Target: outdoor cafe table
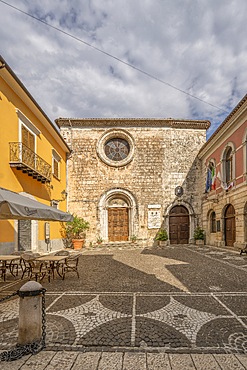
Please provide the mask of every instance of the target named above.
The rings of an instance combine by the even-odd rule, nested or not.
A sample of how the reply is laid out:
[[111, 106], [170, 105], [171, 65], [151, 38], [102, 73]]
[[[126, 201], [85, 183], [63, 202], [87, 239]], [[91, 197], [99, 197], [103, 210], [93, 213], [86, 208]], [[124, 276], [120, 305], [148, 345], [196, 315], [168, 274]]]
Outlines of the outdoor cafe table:
[[[65, 276], [64, 268], [64, 264], [67, 257], [68, 256], [62, 256], [56, 255], [58, 256], [52, 255], [47, 255], [43, 256], [35, 258], [36, 261], [41, 261], [49, 263], [48, 274], [48, 281], [50, 281], [50, 279], [51, 273], [54, 279], [54, 275], [55, 269], [59, 275], [63, 280]], [[59, 271], [59, 267], [61, 267], [61, 272]]]
[[12, 265], [13, 261], [18, 261], [20, 260], [20, 256], [16, 255], [0, 255], [0, 266], [1, 276], [5, 282], [6, 278], [6, 273], [8, 268], [10, 272], [14, 277], [16, 276], [13, 272], [11, 267], [14, 265]]

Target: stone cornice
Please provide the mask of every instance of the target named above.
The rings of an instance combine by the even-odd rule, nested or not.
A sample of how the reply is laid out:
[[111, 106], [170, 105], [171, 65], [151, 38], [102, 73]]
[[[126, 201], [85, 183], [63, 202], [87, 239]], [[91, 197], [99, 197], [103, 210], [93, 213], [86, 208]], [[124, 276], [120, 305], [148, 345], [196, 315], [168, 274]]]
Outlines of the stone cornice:
[[210, 121], [206, 120], [188, 120], [176, 119], [168, 118], [170, 119], [152, 118], [84, 118], [80, 119], [74, 118], [59, 118], [55, 120], [56, 124], [60, 127], [66, 127], [81, 128], [92, 127], [94, 128], [105, 127], [109, 128], [114, 127], [167, 127], [173, 128], [192, 129], [208, 129], [210, 126]]
[[241, 114], [246, 114], [247, 108], [247, 93], [225, 119], [212, 135], [202, 147], [199, 152], [199, 158], [201, 158], [214, 144], [218, 142], [221, 137], [226, 134], [226, 132], [230, 127], [234, 125], [236, 121]]

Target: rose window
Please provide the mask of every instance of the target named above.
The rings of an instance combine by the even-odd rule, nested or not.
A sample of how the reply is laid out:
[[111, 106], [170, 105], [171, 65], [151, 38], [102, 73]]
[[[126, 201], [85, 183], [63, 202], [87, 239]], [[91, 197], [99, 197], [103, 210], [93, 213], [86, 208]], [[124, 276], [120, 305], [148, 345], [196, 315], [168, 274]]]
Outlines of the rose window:
[[110, 160], [118, 162], [123, 160], [126, 159], [130, 152], [130, 146], [128, 142], [124, 139], [120, 138], [112, 138], [105, 143], [105, 147], [104, 148], [105, 154]]

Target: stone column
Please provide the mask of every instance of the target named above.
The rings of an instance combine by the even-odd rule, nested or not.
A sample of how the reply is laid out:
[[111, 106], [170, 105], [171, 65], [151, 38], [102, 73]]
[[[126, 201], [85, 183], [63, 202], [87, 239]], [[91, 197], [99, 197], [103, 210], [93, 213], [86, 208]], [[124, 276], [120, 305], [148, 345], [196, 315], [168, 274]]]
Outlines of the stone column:
[[29, 281], [22, 286], [19, 291], [20, 300], [19, 307], [19, 327], [18, 344], [23, 345], [30, 344], [42, 340], [42, 295], [43, 289], [42, 285], [37, 282], [33, 281]]

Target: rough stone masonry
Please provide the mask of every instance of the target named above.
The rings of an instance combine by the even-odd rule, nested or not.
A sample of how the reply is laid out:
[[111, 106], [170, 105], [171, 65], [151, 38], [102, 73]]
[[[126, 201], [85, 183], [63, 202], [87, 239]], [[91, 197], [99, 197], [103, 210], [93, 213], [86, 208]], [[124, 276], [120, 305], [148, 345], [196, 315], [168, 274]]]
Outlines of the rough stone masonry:
[[[87, 235], [87, 242], [95, 242], [98, 236], [102, 237], [104, 242], [115, 241], [130, 241], [132, 235], [136, 235], [139, 241], [153, 241], [156, 234], [160, 227], [165, 227], [169, 231], [169, 215], [172, 208], [177, 205], [183, 206], [189, 214], [189, 240], [193, 239], [194, 228], [198, 222], [201, 213], [200, 174], [200, 163], [196, 157], [198, 152], [206, 140], [206, 130], [211, 124], [207, 121], [160, 119], [70, 119], [60, 118], [55, 121], [60, 126], [62, 135], [72, 150], [72, 154], [68, 161], [68, 201], [69, 211], [83, 217], [90, 222], [90, 229]], [[178, 186], [182, 187], [182, 195], [177, 196], [174, 191]]]

